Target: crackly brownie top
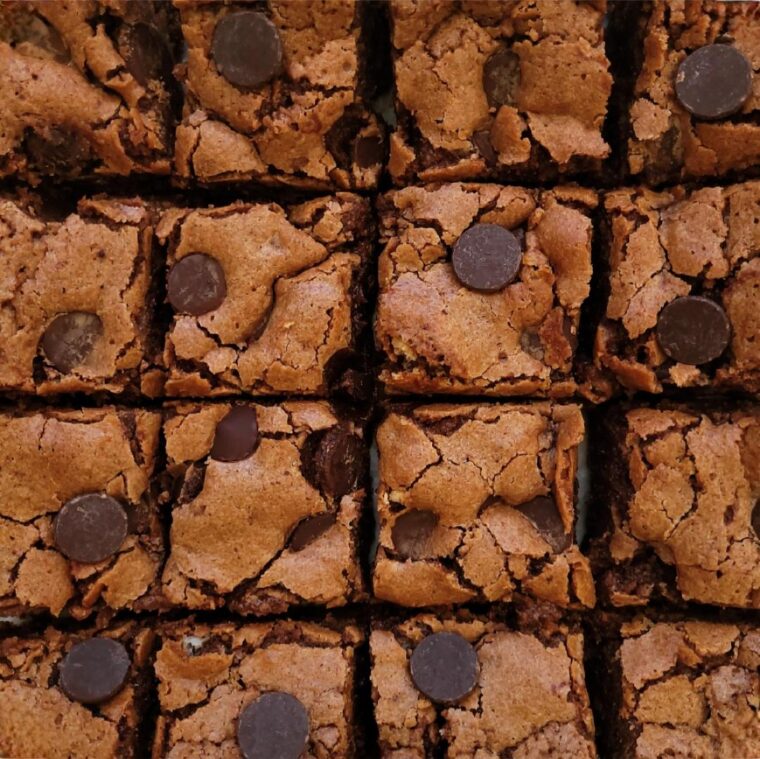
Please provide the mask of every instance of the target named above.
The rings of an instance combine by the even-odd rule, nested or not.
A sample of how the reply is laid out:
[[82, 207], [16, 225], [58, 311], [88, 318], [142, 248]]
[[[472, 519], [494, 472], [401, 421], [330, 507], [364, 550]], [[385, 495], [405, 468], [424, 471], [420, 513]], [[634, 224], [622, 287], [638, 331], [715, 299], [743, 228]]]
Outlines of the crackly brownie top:
[[68, 635], [50, 628], [38, 637], [7, 637], [0, 641], [0, 696], [3, 706], [0, 716], [0, 744], [5, 755], [15, 757], [91, 757], [95, 759], [108, 759], [114, 756], [130, 757], [134, 755], [134, 732], [142, 720], [137, 699], [138, 673], [150, 654], [152, 634], [131, 623], [97, 633]]
[[166, 357], [169, 373], [166, 389], [169, 394], [198, 395], [235, 392], [241, 389], [267, 393], [282, 392], [324, 395], [327, 391], [325, 373], [329, 360], [342, 349], [353, 349], [358, 317], [357, 307], [363, 303], [361, 274], [368, 261], [371, 230], [368, 201], [353, 195], [343, 193], [315, 200], [285, 210], [274, 204], [240, 204], [214, 209], [168, 211], [158, 226], [159, 239], [168, 240], [168, 298], [176, 313], [167, 336]]
[[[180, 622], [161, 631], [162, 643], [156, 655], [155, 666], [161, 715], [154, 745], [155, 756], [211, 756], [240, 757], [238, 723], [249, 710], [258, 708], [267, 693], [287, 694], [301, 706], [295, 709], [305, 715], [309, 724], [302, 757], [350, 756], [353, 748], [353, 685], [354, 649], [361, 639], [360, 630], [350, 626], [338, 631], [306, 622], [277, 621], [273, 623], [238, 626], [231, 624], [211, 626]], [[258, 747], [250, 747], [247, 756], [263, 757], [269, 755]], [[291, 735], [292, 717], [283, 733], [283, 741]]]
[[561, 0], [545, 3], [530, 1], [516, 3], [391, 0], [397, 97], [400, 108], [400, 123], [413, 118], [414, 134], [419, 134], [419, 143], [402, 133], [393, 134], [390, 171], [397, 180], [409, 174], [410, 166], [419, 166], [419, 176], [426, 181], [484, 176], [489, 172], [523, 168], [537, 155], [548, 154], [552, 163], [565, 169], [573, 158], [602, 159], [610, 152], [601, 132], [612, 84], [605, 55], [602, 28], [605, 2], [577, 3]]
[[422, 406], [405, 413], [390, 413], [378, 430], [379, 475], [378, 508], [380, 521], [379, 548], [373, 577], [376, 596], [410, 606], [483, 600], [508, 600], [517, 591], [564, 605], [572, 603], [592, 606], [596, 597], [588, 564], [574, 543], [575, 515], [574, 491], [578, 449], [585, 431], [580, 407], [544, 404], [493, 406]]
[[4, 104], [0, 118], [0, 175], [24, 174], [35, 181], [46, 175], [71, 177], [95, 173], [126, 174], [135, 171], [168, 172], [171, 137], [170, 82], [173, 59], [165, 43], [168, 37], [167, 10], [162, 3], [89, 0], [75, 3], [41, 1], [7, 2], [0, 9], [0, 96]]
[[136, 376], [147, 349], [151, 255], [149, 212], [138, 200], [81, 200], [76, 211], [62, 220], [48, 220], [23, 200], [0, 199], [0, 388], [41, 393], [104, 390], [120, 393]]
[[505, 755], [521, 758], [560, 755], [575, 759], [595, 757], [593, 723], [583, 673], [583, 634], [548, 621], [532, 632], [511, 629], [503, 624], [478, 619], [438, 617], [425, 614], [388, 628], [378, 626], [371, 632], [372, 684], [381, 748], [385, 756], [428, 757], [441, 738], [446, 741], [446, 757]]
[[596, 359], [628, 387], [658, 393], [666, 384], [680, 387], [724, 384], [755, 391], [760, 390], [760, 324], [754, 312], [760, 292], [760, 182], [749, 182], [724, 188], [704, 188], [690, 192], [682, 188], [657, 193], [642, 189], [626, 189], [609, 193], [605, 200], [609, 238], [609, 297], [597, 341]]
[[345, 604], [361, 584], [353, 539], [365, 486], [367, 459], [361, 430], [349, 421], [339, 421], [328, 403], [292, 402], [278, 406], [238, 405], [179, 406], [166, 422], [165, 431], [169, 472], [175, 479], [171, 534], [171, 552], [164, 574], [165, 592], [174, 603], [198, 607], [223, 603], [225, 594], [231, 594], [230, 603], [243, 612], [266, 613], [280, 610], [289, 603]]
[[760, 127], [757, 123], [757, 112], [760, 106], [760, 7], [755, 2], [652, 2], [643, 43], [643, 64], [635, 86], [635, 95], [630, 112], [632, 134], [629, 143], [629, 164], [634, 174], [646, 171], [657, 181], [667, 178], [676, 179], [681, 175], [708, 176], [751, 167], [760, 162]]
[[[567, 187], [545, 192], [493, 185], [452, 183], [405, 189], [389, 193], [380, 199], [381, 235], [384, 246], [379, 265], [380, 292], [375, 323], [376, 343], [387, 359], [380, 376], [393, 391], [465, 391], [493, 394], [538, 394], [569, 395], [574, 391], [572, 369], [581, 307], [590, 289], [592, 224], [588, 212], [597, 202], [593, 191]], [[491, 270], [490, 254], [515, 256], [518, 262], [513, 279], [500, 279], [495, 290], [483, 288], [482, 274]]]
[[720, 605], [759, 608], [760, 604], [760, 417], [756, 411], [715, 412], [700, 414], [677, 410], [634, 409], [626, 412], [624, 434], [619, 441], [628, 471], [629, 485], [613, 495], [616, 528], [611, 538], [611, 556], [615, 562], [631, 561], [644, 546], [654, 548], [660, 560], [674, 568], [678, 589], [684, 599]]
[[622, 641], [618, 655], [622, 678], [623, 697], [620, 716], [625, 722], [635, 744], [631, 756], [642, 759], [654, 756], [754, 756], [760, 754], [760, 724], [756, 715], [760, 696], [760, 630], [743, 625], [719, 624], [694, 621], [678, 622], [654, 622], [644, 617], [623, 625], [621, 632]]
[[0, 415], [3, 443], [0, 447], [0, 572], [0, 608], [45, 608], [57, 616], [71, 600], [78, 606], [72, 611], [82, 617], [99, 599], [111, 608], [127, 607], [145, 593], [157, 574], [161, 557], [159, 537], [145, 503], [156, 452], [161, 416], [148, 411], [119, 411], [105, 408], [76, 411], [49, 410], [31, 415]]

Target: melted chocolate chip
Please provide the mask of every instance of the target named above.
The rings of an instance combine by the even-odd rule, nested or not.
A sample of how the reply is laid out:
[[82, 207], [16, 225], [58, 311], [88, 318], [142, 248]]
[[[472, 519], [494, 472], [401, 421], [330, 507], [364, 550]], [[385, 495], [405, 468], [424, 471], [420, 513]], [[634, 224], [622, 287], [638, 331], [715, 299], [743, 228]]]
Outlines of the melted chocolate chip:
[[397, 553], [404, 558], [418, 559], [424, 557], [427, 552], [427, 544], [438, 523], [438, 516], [430, 511], [414, 509], [401, 514], [395, 521], [391, 531], [392, 542]]
[[340, 498], [356, 489], [366, 466], [366, 447], [361, 438], [349, 431], [346, 427], [339, 425], [328, 430], [322, 438], [314, 456], [315, 475], [320, 487], [336, 498]]
[[123, 25], [119, 30], [117, 37], [118, 48], [128, 70], [141, 86], [145, 86], [152, 80], [170, 81], [172, 69], [171, 56], [163, 37], [155, 27], [142, 23]]
[[243, 460], [252, 455], [256, 448], [259, 440], [257, 418], [255, 409], [248, 406], [236, 406], [230, 410], [217, 425], [213, 444], [210, 454], [213, 459], [225, 462], [231, 462]]
[[70, 559], [83, 563], [96, 563], [111, 557], [120, 547], [128, 534], [128, 517], [122, 505], [113, 498], [105, 494], [91, 493], [72, 498], [59, 510], [54, 523], [54, 538], [57, 548]]
[[237, 741], [244, 759], [297, 759], [307, 747], [309, 732], [309, 718], [306, 709], [298, 699], [288, 693], [280, 692], [269, 692], [263, 694], [244, 708], [239, 716], [237, 730]]
[[65, 314], [60, 314], [48, 325], [41, 339], [41, 347], [48, 361], [58, 370], [63, 373], [69, 373], [76, 367], [82, 364], [90, 354], [97, 339], [103, 335], [103, 326], [100, 317], [95, 314], [84, 312], [70, 312]]
[[168, 275], [167, 296], [170, 303], [177, 312], [188, 313], [192, 315], [199, 316], [217, 309], [224, 301], [227, 291], [224, 270], [217, 260], [209, 255], [196, 253], [184, 257], [174, 264]]
[[659, 345], [668, 357], [678, 362], [691, 365], [700, 365], [718, 358], [728, 347], [731, 336], [731, 327], [730, 322], [723, 308], [713, 300], [702, 296], [685, 296], [676, 299], [664, 307], [658, 317], [656, 333]]
[[264, 84], [281, 73], [283, 51], [279, 33], [276, 27], [263, 13], [255, 11], [237, 11], [224, 16], [215, 26], [212, 44], [212, 55], [219, 73], [230, 83], [242, 89], [254, 89]]
[[296, 552], [303, 549], [322, 535], [336, 523], [336, 514], [327, 512], [303, 519], [292, 532], [289, 545], [291, 550]]
[[478, 676], [478, 663], [476, 653], [472, 645], [457, 633], [440, 632], [429, 635], [416, 646], [410, 660], [410, 669], [412, 678], [417, 688], [432, 701], [440, 703], [450, 703], [460, 700], [470, 692], [476, 684]]
[[551, 498], [544, 496], [538, 496], [532, 500], [514, 507], [531, 521], [556, 553], [566, 550], [569, 546], [572, 538], [564, 531], [564, 525], [555, 503]]
[[520, 60], [518, 55], [507, 48], [502, 47], [493, 54], [485, 63], [483, 71], [483, 86], [489, 105], [497, 108], [503, 105], [515, 105], [517, 93], [520, 82]]
[[460, 236], [453, 248], [452, 261], [454, 272], [459, 281], [470, 289], [485, 292], [495, 292], [503, 288], [515, 279], [519, 271], [522, 258], [522, 249], [514, 234], [498, 225], [485, 223], [479, 223], [471, 227]]
[[112, 698], [123, 686], [130, 668], [130, 657], [124, 646], [117, 641], [108, 638], [96, 637], [75, 644], [60, 665], [60, 686], [69, 698], [85, 704], [100, 704]]
[[682, 105], [691, 113], [698, 118], [711, 120], [724, 118], [739, 111], [752, 91], [752, 68], [748, 60], [737, 48], [724, 44], [711, 44], [699, 48], [684, 59], [678, 67], [675, 83], [675, 92]]

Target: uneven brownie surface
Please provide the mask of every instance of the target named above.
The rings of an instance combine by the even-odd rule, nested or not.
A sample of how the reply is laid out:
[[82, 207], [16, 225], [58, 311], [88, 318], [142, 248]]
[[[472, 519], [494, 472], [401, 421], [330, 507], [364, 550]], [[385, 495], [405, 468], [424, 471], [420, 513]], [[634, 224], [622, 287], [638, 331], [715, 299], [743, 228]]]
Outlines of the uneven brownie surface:
[[[109, 759], [115, 756], [130, 758], [138, 755], [139, 732], [146, 730], [144, 709], [147, 685], [144, 669], [151, 650], [153, 634], [133, 623], [126, 622], [110, 629], [67, 634], [50, 628], [38, 636], [8, 637], [0, 640], [0, 697], [3, 707], [0, 713], [0, 751], [4, 757], [48, 757], [52, 759]], [[86, 705], [69, 696], [61, 686], [61, 666], [74, 645], [96, 636], [120, 642], [124, 647], [130, 662], [124, 683], [113, 697], [99, 704]]]
[[[613, 191], [606, 196], [606, 253], [609, 270], [607, 307], [597, 333], [594, 358], [599, 367], [612, 373], [625, 388], [655, 393], [677, 388], [726, 388], [760, 392], [760, 327], [753, 310], [760, 296], [760, 182], [749, 182], [722, 188], [715, 187], [691, 190], [680, 188], [658, 193], [641, 188]], [[728, 321], [728, 337], [720, 356], [700, 364], [682, 362], [664, 352], [659, 333], [666, 307], [679, 299], [696, 297], [717, 303], [718, 317]], [[698, 344], [706, 340], [705, 327], [694, 322], [681, 326], [682, 340]]]
[[425, 182], [476, 178], [549, 180], [559, 173], [600, 172], [602, 161], [610, 150], [601, 133], [613, 82], [605, 55], [602, 25], [606, 2], [577, 3], [555, 0], [551, 2], [491, 3], [414, 2], [410, 0], [390, 0], [398, 124], [391, 138], [390, 173], [399, 185], [416, 178]]
[[[540, 192], [494, 185], [453, 183], [409, 188], [389, 193], [379, 200], [382, 250], [379, 265], [379, 295], [375, 319], [375, 343], [384, 360], [379, 376], [391, 393], [435, 392], [498, 395], [571, 395], [576, 389], [573, 370], [581, 307], [590, 292], [592, 224], [588, 214], [597, 201], [594, 192], [572, 187]], [[451, 261], [452, 250], [463, 234], [477, 224], [492, 224], [511, 231], [521, 248], [521, 261], [515, 280], [497, 292], [480, 292], [465, 287], [455, 276]]]
[[332, 756], [351, 756], [354, 748], [353, 698], [355, 649], [363, 637], [353, 625], [337, 630], [305, 622], [279, 621], [268, 624], [239, 625], [228, 623], [213, 626], [197, 624], [190, 621], [166, 627], [160, 631], [161, 642], [155, 661], [160, 710], [153, 753], [157, 757], [220, 756], [233, 758], [242, 756], [236, 740], [236, 727], [240, 711], [263, 694], [273, 691], [288, 693], [298, 699], [307, 711], [309, 726], [307, 747], [301, 756], [321, 759]]
[[[153, 412], [104, 408], [78, 411], [47, 410], [34, 413], [0, 414], [3, 443], [0, 447], [0, 483], [4, 495], [0, 507], [0, 608], [5, 615], [46, 611], [58, 617], [64, 610], [79, 619], [99, 610], [143, 609], [153, 605], [156, 581], [163, 558], [162, 534], [149, 489], [156, 453], [161, 416]], [[55, 521], [65, 504], [86, 493], [112, 497], [122, 506], [127, 520], [126, 536], [112, 555], [100, 561], [87, 563], [67, 558], [58, 542]]]
[[74, 178], [98, 175], [122, 175], [134, 172], [169, 173], [173, 129], [171, 98], [173, 57], [167, 46], [170, 28], [169, 9], [164, 3], [95, 1], [83, 3], [7, 2], [0, 9], [0, 96], [5, 104], [0, 115], [0, 176], [20, 176], [36, 185], [46, 176]]
[[[607, 415], [600, 434], [600, 455], [605, 463], [597, 469], [602, 500], [609, 504], [609, 524], [596, 543], [600, 588], [603, 597], [615, 606], [640, 605], [662, 599], [673, 602], [692, 601], [723, 606], [760, 608], [760, 503], [757, 496], [760, 491], [760, 416], [756, 409], [699, 412], [681, 408], [663, 410], [640, 408]], [[601, 512], [588, 523], [601, 526], [603, 516]]]
[[[593, 739], [594, 728], [583, 672], [583, 636], [577, 630], [546, 620], [531, 630], [515, 629], [508, 625], [462, 614], [458, 617], [418, 616], [394, 625], [374, 624], [371, 635], [372, 689], [381, 750], [383, 757], [437, 757], [511, 756], [521, 759], [556, 756], [579, 758], [596, 757]], [[473, 646], [477, 655], [477, 680], [470, 693], [452, 704], [436, 704], [419, 691], [410, 673], [410, 660], [414, 649], [429, 635], [442, 632], [458, 634]]]
[[[309, 187], [371, 188], [376, 184], [384, 154], [382, 137], [376, 117], [363, 104], [364, 91], [362, 49], [363, 4], [352, 0], [317, 3], [296, 3], [273, 0], [253, 5], [241, 2], [224, 5], [176, 0], [181, 16], [183, 37], [187, 45], [187, 61], [179, 70], [185, 89], [184, 117], [176, 136], [176, 170], [181, 178], [206, 183], [244, 180]], [[248, 11], [265, 15], [282, 52], [272, 77], [259, 85], [241, 86], [225, 77], [218, 58], [225, 52], [214, 44], [215, 33], [224, 18]]]
[[214, 209], [167, 211], [158, 226], [158, 237], [167, 243], [169, 273], [184, 257], [200, 253], [212, 258], [222, 269], [226, 285], [219, 306], [197, 316], [177, 309], [165, 340], [166, 394], [199, 396], [237, 393], [326, 395], [332, 359], [339, 360], [342, 353], [358, 350], [365, 302], [364, 281], [370, 261], [372, 226], [367, 200], [341, 192], [335, 196], [313, 200], [286, 210], [274, 204], [240, 204]]
[[[750, 2], [659, 3], [645, 3], [644, 18], [640, 20], [645, 26], [641, 43], [641, 64], [629, 113], [630, 131], [628, 142], [629, 171], [654, 183], [720, 175], [756, 168], [760, 161], [760, 126], [757, 122], [760, 85], [760, 18], [758, 4]], [[750, 75], [749, 95], [737, 113], [722, 118], [702, 120], [692, 115], [677, 98], [676, 89], [679, 66], [689, 55], [706, 46], [717, 43], [729, 45], [742, 53], [749, 63]]]
[[279, 613], [294, 605], [340, 606], [361, 596], [362, 587], [357, 543], [360, 514], [365, 495], [368, 462], [360, 428], [349, 421], [340, 421], [327, 403], [291, 402], [276, 406], [251, 405], [259, 426], [254, 452], [238, 461], [223, 461], [215, 458], [215, 443], [219, 438], [218, 427], [233, 407], [226, 405], [182, 405], [171, 412], [164, 429], [167, 447], [167, 464], [172, 483], [164, 498], [171, 507], [170, 550], [163, 578], [165, 596], [174, 604], [192, 608], [213, 608], [225, 605], [240, 613], [264, 614]]

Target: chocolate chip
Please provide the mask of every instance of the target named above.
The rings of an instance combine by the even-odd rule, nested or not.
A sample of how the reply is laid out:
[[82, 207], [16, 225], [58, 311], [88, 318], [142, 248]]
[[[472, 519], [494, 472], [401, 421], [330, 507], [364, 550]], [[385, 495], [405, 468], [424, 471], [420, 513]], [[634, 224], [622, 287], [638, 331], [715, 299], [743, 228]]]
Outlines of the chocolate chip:
[[242, 89], [254, 89], [267, 82], [282, 72], [282, 45], [278, 31], [274, 24], [262, 13], [254, 11], [238, 11], [226, 15], [216, 24], [212, 44], [212, 55], [219, 73], [230, 83]]
[[298, 699], [288, 693], [280, 692], [267, 692], [246, 706], [239, 716], [237, 730], [237, 741], [244, 759], [297, 759], [307, 747], [309, 732], [309, 718], [306, 709]]
[[474, 133], [472, 137], [472, 142], [489, 167], [495, 166], [497, 162], [497, 156], [490, 139], [490, 132], [483, 130]]
[[223, 302], [227, 294], [224, 270], [217, 260], [209, 255], [197, 253], [186, 256], [173, 265], [169, 273], [167, 292], [168, 300], [176, 311], [198, 316], [217, 309]]
[[213, 459], [224, 462], [231, 462], [243, 460], [252, 455], [258, 444], [258, 431], [257, 418], [255, 409], [248, 406], [234, 406], [217, 425], [213, 444], [210, 454]]
[[357, 166], [362, 169], [369, 168], [378, 165], [383, 161], [384, 155], [384, 148], [382, 139], [376, 135], [361, 136], [356, 140], [354, 148], [354, 156]]
[[323, 534], [336, 523], [336, 514], [327, 512], [309, 517], [300, 522], [292, 533], [289, 546], [292, 551], [300, 551]]
[[130, 668], [130, 656], [122, 643], [108, 638], [96, 637], [75, 644], [60, 665], [60, 686], [69, 698], [85, 704], [98, 704], [109, 700], [122, 688]]
[[27, 135], [25, 142], [26, 150], [30, 163], [35, 170], [45, 175], [51, 175], [68, 177], [75, 176], [86, 170], [88, 162], [92, 159], [92, 152], [90, 144], [84, 137], [77, 132], [64, 126], [48, 128], [40, 132], [32, 132]]
[[675, 83], [675, 92], [682, 105], [697, 118], [706, 119], [720, 119], [738, 112], [752, 91], [752, 68], [746, 57], [737, 48], [724, 44], [712, 44], [701, 47], [684, 59], [678, 67]]
[[125, 24], [118, 30], [117, 43], [119, 51], [129, 72], [142, 86], [146, 86], [151, 80], [157, 80], [169, 81], [172, 69], [172, 62], [170, 54], [163, 37], [155, 27], [143, 23]]
[[366, 464], [366, 448], [363, 440], [343, 426], [334, 426], [322, 438], [315, 453], [314, 461], [316, 477], [320, 487], [336, 498], [340, 498], [356, 489]]
[[67, 373], [81, 364], [90, 354], [96, 341], [103, 333], [103, 327], [101, 319], [95, 314], [77, 311], [58, 315], [47, 327], [41, 339], [41, 347], [48, 361], [61, 372]]
[[438, 516], [430, 511], [414, 509], [402, 514], [396, 519], [391, 531], [392, 542], [397, 553], [404, 558], [420, 559], [427, 553], [427, 544], [438, 523]]
[[701, 296], [685, 296], [676, 299], [664, 307], [659, 315], [656, 329], [658, 343], [667, 356], [678, 362], [696, 366], [716, 359], [725, 351], [730, 341], [731, 333], [730, 321], [722, 307], [711, 299]]
[[416, 686], [422, 693], [435, 702], [448, 703], [458, 701], [469, 693], [476, 684], [478, 675], [478, 663], [475, 649], [460, 635], [455, 633], [442, 632], [429, 635], [414, 649], [410, 661], [411, 676]]
[[453, 248], [452, 261], [454, 272], [460, 282], [470, 289], [487, 292], [496, 292], [512, 282], [519, 271], [522, 258], [522, 249], [514, 234], [500, 226], [494, 224], [480, 223], [471, 227], [460, 236]]
[[498, 50], [486, 61], [483, 71], [483, 86], [489, 105], [497, 108], [503, 105], [515, 105], [517, 93], [520, 82], [520, 60], [518, 55], [507, 48], [503, 47]]
[[70, 559], [83, 563], [96, 563], [111, 557], [120, 547], [128, 534], [128, 517], [122, 505], [112, 497], [104, 494], [92, 493], [74, 497], [63, 506], [56, 516], [54, 526], [54, 541], [59, 550]]
[[760, 498], [755, 504], [752, 512], [751, 519], [751, 524], [754, 531], [758, 539], [760, 539]]
[[555, 552], [565, 551], [571, 543], [571, 537], [565, 531], [563, 522], [553, 499], [545, 496], [539, 496], [514, 508], [519, 511], [531, 521], [546, 540], [552, 547]]

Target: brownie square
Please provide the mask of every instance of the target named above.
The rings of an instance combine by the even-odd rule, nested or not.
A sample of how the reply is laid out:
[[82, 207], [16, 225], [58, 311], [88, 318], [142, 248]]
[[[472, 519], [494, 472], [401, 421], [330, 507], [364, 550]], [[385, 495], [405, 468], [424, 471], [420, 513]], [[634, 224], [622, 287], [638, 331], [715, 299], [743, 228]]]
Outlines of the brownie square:
[[393, 409], [379, 426], [377, 436], [379, 486], [377, 497], [379, 539], [373, 575], [375, 597], [406, 606], [508, 601], [515, 596], [530, 596], [564, 606], [592, 607], [596, 600], [589, 562], [581, 553], [574, 538], [577, 518], [575, 492], [579, 449], [584, 437], [584, 422], [579, 406], [541, 403], [530, 405], [433, 405]]
[[660, 193], [641, 188], [617, 190], [605, 196], [605, 237], [607, 297], [606, 310], [598, 328], [595, 350], [596, 365], [628, 389], [657, 393], [678, 388], [729, 389], [760, 393], [760, 321], [755, 316], [760, 290], [760, 181], [734, 185], [689, 190], [680, 186]]
[[152, 320], [154, 295], [151, 283], [152, 257], [152, 221], [147, 207], [138, 200], [80, 199], [76, 211], [61, 218], [45, 216], [49, 206], [38, 198], [23, 196], [14, 199], [0, 198], [0, 390], [47, 395], [56, 393], [104, 391], [137, 393], [143, 380], [147, 389], [151, 381], [150, 361], [156, 349]]
[[293, 394], [324, 396], [345, 386], [346, 373], [357, 370], [366, 320], [366, 285], [372, 249], [373, 226], [368, 199], [343, 193], [284, 208], [274, 204], [239, 203], [221, 208], [172, 210], [163, 215], [157, 233], [168, 249], [168, 299], [175, 313], [166, 337], [164, 360], [167, 368], [166, 395], [209, 396], [248, 392], [256, 395]]
[[465, 179], [540, 181], [556, 180], [558, 175], [581, 174], [599, 178], [610, 149], [602, 133], [612, 86], [604, 38], [605, 1], [582, 3], [562, 0], [540, 3], [492, 2], [488, 3], [418, 2], [411, 0], [390, 0], [396, 96], [397, 127], [390, 140], [389, 171], [397, 184]]
[[[409, 188], [388, 193], [379, 200], [382, 249], [379, 265], [379, 296], [375, 322], [375, 343], [383, 358], [379, 376], [390, 393], [455, 393], [502, 396], [517, 395], [570, 396], [577, 388], [573, 372], [581, 309], [590, 292], [592, 223], [589, 214], [598, 199], [593, 191], [569, 186], [543, 191], [493, 185], [455, 183]], [[499, 268], [500, 277], [494, 281], [490, 275]]]
[[760, 608], [760, 412], [756, 406], [726, 410], [677, 406], [657, 408], [622, 408], [605, 410], [592, 439], [599, 497], [596, 513], [588, 521], [596, 533], [592, 558], [601, 596], [613, 606], [634, 606], [662, 600], [678, 604], [688, 601], [721, 606]]
[[191, 620], [170, 625], [160, 631], [161, 644], [155, 659], [155, 672], [158, 682], [159, 715], [152, 756], [268, 757], [272, 756], [337, 757], [356, 756], [356, 732], [354, 718], [355, 655], [364, 635], [352, 624], [336, 629], [307, 622], [283, 620], [265, 624], [197, 624]]
[[[272, 0], [254, 2], [208, 3], [194, 0], [174, 0], [180, 12], [183, 38], [187, 48], [186, 62], [177, 70], [185, 91], [184, 116], [176, 134], [176, 170], [180, 180], [204, 183], [251, 181], [269, 185], [285, 185], [306, 188], [372, 188], [376, 184], [384, 159], [384, 142], [378, 120], [365, 103], [372, 87], [367, 75], [369, 53], [366, 46], [378, 32], [371, 21], [376, 11], [372, 4], [349, 0], [330, 0], [318, 3]], [[260, 52], [256, 57], [249, 54], [251, 44]]]
[[513, 756], [521, 758], [559, 756], [575, 759], [595, 758], [594, 724], [585, 683], [583, 664], [583, 634], [575, 627], [546, 618], [525, 627], [463, 614], [453, 617], [424, 614], [395, 624], [374, 623], [370, 639], [372, 692], [382, 756], [410, 759], [440, 757]]
[[358, 544], [361, 513], [367, 490], [368, 457], [361, 427], [349, 419], [340, 419], [330, 405], [323, 402], [296, 402], [273, 405], [184, 404], [171, 409], [164, 427], [169, 480], [162, 500], [171, 508], [170, 548], [163, 577], [164, 593], [170, 603], [188, 608], [205, 609], [225, 606], [238, 613], [259, 615], [282, 612], [295, 605], [341, 606], [362, 596], [363, 585], [358, 560]]
[[125, 175], [132, 173], [169, 174], [174, 122], [172, 110], [174, 59], [170, 33], [174, 25], [170, 5], [163, 2], [111, 2], [100, 0], [85, 3], [43, 2], [5, 2], [0, 9], [0, 96], [4, 105], [0, 114], [0, 177], [18, 176], [36, 185], [46, 177], [71, 179], [83, 177]]
[[632, 64], [637, 74], [628, 105], [627, 144], [630, 173], [652, 183], [758, 171], [760, 160], [760, 126], [758, 122], [760, 81], [760, 6], [755, 2], [697, 2], [616, 3], [611, 16], [613, 29], [622, 25], [623, 37], [634, 49]]
[[150, 487], [160, 433], [160, 415], [154, 412], [107, 407], [77, 411], [49, 410], [0, 414], [0, 491], [0, 614], [7, 615], [46, 612], [58, 617], [64, 611], [80, 620], [96, 611], [108, 615], [124, 609], [141, 610], [154, 607], [157, 581], [163, 558], [162, 532]]
[[146, 733], [149, 679], [146, 665], [151, 652], [154, 633], [133, 622], [125, 622], [109, 629], [63, 632], [50, 628], [38, 634], [31, 633], [0, 639], [0, 697], [3, 707], [0, 711], [0, 754], [8, 759], [26, 759], [30, 757], [67, 757], [71, 759], [110, 759], [117, 756], [126, 759], [143, 755], [140, 750]]
[[711, 757], [752, 757], [760, 755], [760, 725], [757, 714], [760, 703], [760, 629], [754, 624], [715, 623], [696, 619], [667, 619], [643, 616], [623, 623], [604, 635], [602, 645], [588, 661], [597, 672], [589, 671], [589, 678], [594, 677], [599, 702], [595, 711], [599, 728], [599, 748], [617, 759], [643, 759], [656, 756]]

